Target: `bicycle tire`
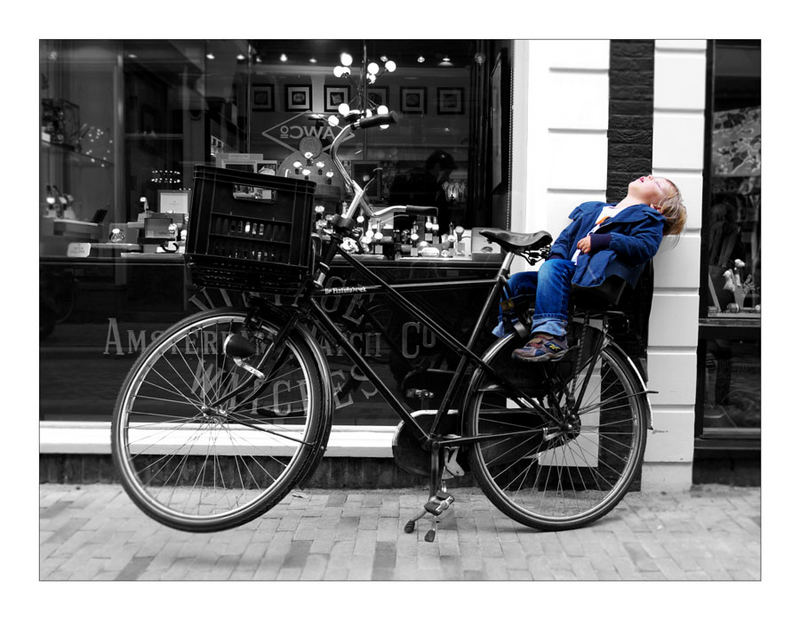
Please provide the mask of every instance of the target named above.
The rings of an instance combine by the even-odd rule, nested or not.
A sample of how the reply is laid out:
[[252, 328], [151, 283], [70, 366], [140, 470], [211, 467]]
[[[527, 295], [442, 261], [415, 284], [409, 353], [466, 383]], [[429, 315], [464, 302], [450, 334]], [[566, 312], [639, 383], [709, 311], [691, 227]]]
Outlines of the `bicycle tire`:
[[[583, 527], [607, 514], [620, 502], [640, 472], [645, 449], [649, 407], [642, 382], [631, 361], [614, 345], [606, 343], [590, 376], [587, 363], [576, 373], [576, 360], [530, 364], [510, 361], [510, 351], [521, 344], [519, 338], [508, 336], [489, 348], [483, 359], [509, 381], [546, 407], [552, 405], [546, 383], [562, 384], [576, 374], [591, 377], [579, 407], [579, 423], [570, 431], [554, 437], [554, 419], [533, 408], [511, 407], [508, 390], [491, 381], [479, 367], [474, 373], [465, 396], [464, 432], [468, 436], [497, 434], [514, 430], [521, 435], [480, 441], [470, 448], [470, 465], [473, 476], [489, 500], [503, 513], [517, 522], [539, 530], [554, 531]], [[563, 394], [553, 399], [565, 403]]]
[[234, 528], [256, 518], [277, 504], [321, 457], [330, 428], [330, 389], [323, 386], [324, 369], [319, 368], [319, 359], [298, 330], [288, 336], [283, 352], [276, 350], [282, 363], [270, 373], [266, 390], [227, 401], [213, 411], [203, 411], [202, 407], [249, 375], [223, 354], [221, 345], [228, 333], [245, 329], [262, 350], [280, 329], [274, 318], [260, 318], [255, 329], [245, 326], [246, 312], [233, 309], [216, 309], [195, 314], [172, 326], [147, 347], [131, 369], [119, 393], [112, 418], [112, 451], [115, 467], [127, 494], [144, 513], [168, 527], [191, 532], [211, 532]]

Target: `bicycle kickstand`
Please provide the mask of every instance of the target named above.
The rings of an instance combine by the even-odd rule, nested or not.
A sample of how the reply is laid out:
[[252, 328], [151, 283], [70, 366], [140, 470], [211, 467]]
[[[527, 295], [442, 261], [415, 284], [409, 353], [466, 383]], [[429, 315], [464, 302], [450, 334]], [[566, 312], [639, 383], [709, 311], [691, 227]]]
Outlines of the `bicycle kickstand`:
[[416, 522], [424, 517], [430, 517], [432, 520], [432, 527], [426, 533], [424, 537], [426, 542], [433, 542], [437, 533], [439, 524], [443, 518], [443, 513], [448, 510], [454, 501], [454, 497], [446, 491], [446, 487], [442, 479], [441, 463], [437, 449], [432, 456], [432, 481], [436, 480], [436, 486], [431, 489], [439, 487], [429, 498], [429, 500], [424, 506], [422, 511], [405, 524], [404, 529], [405, 533], [413, 533], [416, 527]]

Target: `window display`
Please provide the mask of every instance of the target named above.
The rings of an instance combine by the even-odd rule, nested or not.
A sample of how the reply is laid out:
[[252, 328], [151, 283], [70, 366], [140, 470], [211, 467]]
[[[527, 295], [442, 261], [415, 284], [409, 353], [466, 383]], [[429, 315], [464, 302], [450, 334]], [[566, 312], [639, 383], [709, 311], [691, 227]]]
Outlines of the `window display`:
[[[491, 201], [474, 200], [474, 190], [494, 191], [484, 171], [492, 169], [474, 128], [485, 125], [488, 96], [474, 87], [484, 83], [485, 58], [509, 47], [509, 42], [458, 40], [40, 40], [40, 414], [43, 419], [107, 420], [118, 387], [134, 358], [164, 326], [206, 307], [241, 304], [240, 298], [220, 290], [191, 288], [184, 267], [186, 241], [192, 225], [191, 208], [197, 165], [315, 182], [312, 216], [321, 234], [346, 197], [342, 179], [328, 152], [338, 129], [328, 119], [341, 113], [343, 107], [386, 106], [403, 116], [392, 133], [376, 130], [343, 145], [340, 154], [349, 173], [357, 176], [374, 204], [388, 206], [396, 179], [416, 170], [433, 171], [431, 196], [414, 196], [415, 204], [440, 208], [439, 214], [407, 221], [364, 221], [361, 247], [351, 248], [365, 260], [382, 262], [388, 280], [478, 279], [493, 266], [472, 261], [471, 228], [492, 223]], [[250, 214], [234, 224], [217, 218], [214, 241], [223, 245], [232, 233], [247, 241], [249, 255], [265, 259], [264, 240], [271, 241], [269, 252], [281, 247], [277, 226]], [[273, 183], [261, 187], [240, 186], [234, 193], [246, 201], [271, 202], [279, 197]], [[354, 395], [349, 422], [374, 423], [374, 403], [364, 407]], [[416, 110], [401, 111], [403, 89], [417, 90]], [[448, 304], [448, 297], [431, 294], [433, 311]], [[498, 258], [481, 246], [477, 258]], [[425, 167], [433, 154], [436, 166]]]
[[706, 194], [702, 235], [703, 257], [701, 284], [701, 302], [698, 354], [697, 433], [701, 440], [729, 437], [757, 437], [761, 424], [760, 385], [760, 321], [762, 305], [761, 274], [761, 146], [760, 41], [713, 41], [709, 43], [710, 70], [709, 79], [711, 108], [708, 118]]
[[708, 317], [717, 317], [735, 314], [757, 318], [760, 314], [760, 196], [761, 148], [760, 107], [752, 107], [715, 113], [712, 137], [712, 180], [710, 214], [707, 236], [709, 271], [709, 296]]

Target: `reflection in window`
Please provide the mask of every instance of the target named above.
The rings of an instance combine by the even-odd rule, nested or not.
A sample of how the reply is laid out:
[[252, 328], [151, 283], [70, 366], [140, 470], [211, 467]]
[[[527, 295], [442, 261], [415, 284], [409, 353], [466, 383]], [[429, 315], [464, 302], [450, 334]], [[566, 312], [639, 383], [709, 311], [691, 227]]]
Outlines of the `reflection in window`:
[[756, 316], [760, 313], [760, 162], [761, 133], [760, 126], [760, 106], [715, 113], [712, 140], [712, 158], [713, 174], [708, 236], [709, 262], [709, 291], [710, 295], [709, 316], [737, 314]]
[[708, 257], [708, 316], [722, 318], [759, 318], [761, 305], [760, 246], [761, 150], [760, 63], [760, 47], [752, 43], [716, 42], [714, 49], [714, 88], [711, 144], [710, 199], [705, 232]]
[[757, 428], [761, 427], [760, 350], [760, 342], [744, 342], [735, 340], [716, 339], [706, 341], [704, 416], [704, 428], [709, 429], [726, 429]]
[[761, 269], [760, 259], [761, 151], [760, 41], [711, 41], [709, 49], [711, 56], [711, 87], [707, 179], [708, 202], [704, 203], [703, 244], [707, 274], [701, 284], [706, 302], [701, 312], [700, 341], [698, 351], [698, 381], [700, 386], [697, 408], [705, 435], [746, 435], [761, 427], [760, 359]]

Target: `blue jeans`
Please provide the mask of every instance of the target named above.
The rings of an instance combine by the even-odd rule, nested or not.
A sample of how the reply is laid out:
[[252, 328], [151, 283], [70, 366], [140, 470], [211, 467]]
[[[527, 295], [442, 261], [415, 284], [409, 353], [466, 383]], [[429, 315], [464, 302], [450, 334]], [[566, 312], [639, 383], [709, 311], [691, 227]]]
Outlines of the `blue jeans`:
[[[566, 337], [571, 283], [576, 267], [570, 260], [554, 258], [545, 261], [538, 272], [531, 271], [515, 273], [509, 280], [510, 297], [519, 297], [523, 305], [526, 298], [535, 301], [531, 333], [543, 332], [558, 337]], [[501, 309], [499, 323], [491, 332], [498, 337], [507, 334], [503, 325]]]

